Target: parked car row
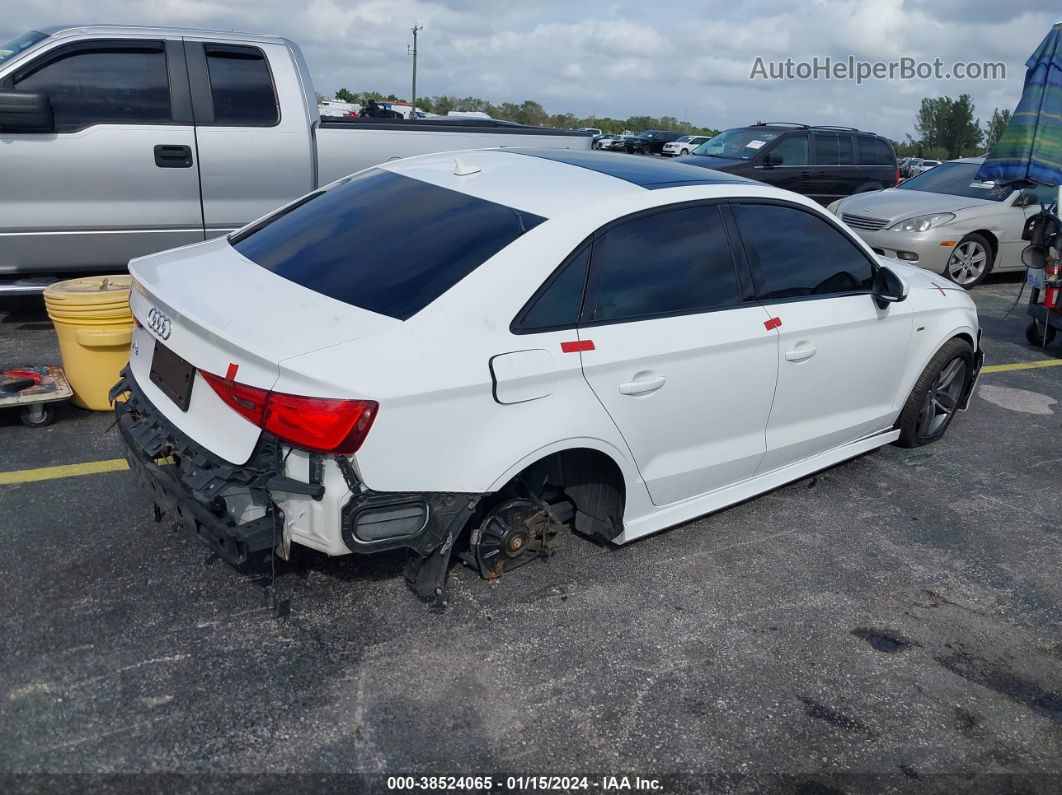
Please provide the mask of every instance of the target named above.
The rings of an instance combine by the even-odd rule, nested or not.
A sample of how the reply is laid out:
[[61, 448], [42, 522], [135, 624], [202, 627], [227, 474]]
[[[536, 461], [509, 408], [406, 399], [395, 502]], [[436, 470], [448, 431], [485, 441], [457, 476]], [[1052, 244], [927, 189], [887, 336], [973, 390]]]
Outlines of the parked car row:
[[935, 167], [940, 165], [942, 161], [911, 157], [905, 157], [899, 161], [899, 169], [901, 178], [905, 179], [916, 176]]

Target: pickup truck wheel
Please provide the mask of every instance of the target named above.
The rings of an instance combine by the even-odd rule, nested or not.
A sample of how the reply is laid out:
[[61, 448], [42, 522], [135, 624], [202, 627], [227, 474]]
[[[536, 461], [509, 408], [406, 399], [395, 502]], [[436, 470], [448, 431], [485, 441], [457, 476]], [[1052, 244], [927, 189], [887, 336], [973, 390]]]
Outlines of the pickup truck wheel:
[[901, 432], [898, 442], [900, 446], [912, 448], [935, 442], [943, 436], [954, 417], [961, 399], [974, 372], [974, 351], [967, 341], [955, 338], [945, 344], [932, 358], [918, 379], [901, 413], [896, 426]]

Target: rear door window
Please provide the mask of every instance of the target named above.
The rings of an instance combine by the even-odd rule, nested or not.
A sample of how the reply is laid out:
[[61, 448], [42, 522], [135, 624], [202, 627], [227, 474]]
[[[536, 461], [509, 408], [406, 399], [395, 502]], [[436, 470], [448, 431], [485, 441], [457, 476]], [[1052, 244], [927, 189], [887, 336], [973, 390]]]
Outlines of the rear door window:
[[73, 131], [97, 124], [159, 124], [171, 122], [172, 118], [165, 52], [162, 41], [96, 41], [95, 43], [70, 48], [53, 58], [43, 57], [41, 66], [32, 65], [15, 77], [14, 89], [43, 92], [50, 97], [57, 131]]
[[758, 296], [763, 300], [779, 300], [811, 296], [824, 296], [869, 291], [873, 279], [873, 267], [869, 259], [859, 247], [832, 224], [810, 212], [794, 207], [776, 204], [739, 204], [734, 207], [745, 245], [753, 262]]
[[894, 159], [892, 152], [888, 144], [879, 139], [866, 136], [857, 136], [859, 163], [865, 165], [893, 165]]
[[273, 126], [279, 121], [279, 109], [269, 68], [263, 53], [255, 47], [208, 44], [204, 47], [214, 110], [214, 124], [228, 126]]
[[687, 207], [635, 218], [611, 228], [594, 242], [593, 263], [596, 285], [593, 307], [586, 318], [591, 321], [612, 321], [700, 311], [738, 305], [740, 300], [733, 257], [719, 208], [711, 205]]
[[854, 163], [853, 148], [853, 144], [851, 136], [840, 133], [837, 137], [838, 154], [837, 159], [838, 164], [843, 165], [850, 165]]
[[538, 216], [380, 169], [373, 169], [348, 179], [266, 219], [261, 223], [230, 235], [230, 242], [241, 255], [286, 279], [330, 297], [373, 312], [404, 320], [420, 311], [495, 254], [544, 220]]
[[838, 137], [836, 133], [820, 133], [818, 132], [814, 134], [814, 153], [815, 163], [819, 165], [839, 165], [838, 141]]

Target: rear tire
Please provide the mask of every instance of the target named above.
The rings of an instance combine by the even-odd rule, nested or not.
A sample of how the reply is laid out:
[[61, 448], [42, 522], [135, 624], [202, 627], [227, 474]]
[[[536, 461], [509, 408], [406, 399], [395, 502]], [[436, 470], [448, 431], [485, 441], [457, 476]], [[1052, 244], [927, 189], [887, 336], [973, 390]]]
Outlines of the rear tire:
[[958, 409], [958, 403], [967, 388], [974, 371], [974, 351], [969, 343], [959, 338], [952, 338], [932, 358], [918, 379], [900, 415], [896, 426], [901, 432], [897, 443], [901, 446], [912, 448], [932, 443], [942, 438]]

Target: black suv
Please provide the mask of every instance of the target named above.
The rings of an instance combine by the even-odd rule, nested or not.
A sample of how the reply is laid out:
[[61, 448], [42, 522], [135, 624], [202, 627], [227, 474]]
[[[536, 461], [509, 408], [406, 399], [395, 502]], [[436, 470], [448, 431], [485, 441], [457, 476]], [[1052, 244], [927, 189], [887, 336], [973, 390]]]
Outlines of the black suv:
[[676, 158], [680, 162], [743, 176], [808, 196], [823, 204], [852, 194], [892, 187], [899, 182], [897, 159], [888, 140], [875, 134], [848, 127], [818, 126], [784, 123], [760, 123], [748, 127], [726, 130], [704, 143], [687, 156]]
[[664, 144], [676, 140], [684, 133], [660, 130], [647, 130], [636, 137], [630, 138], [625, 142], [625, 151], [629, 153], [652, 154], [661, 154]]

